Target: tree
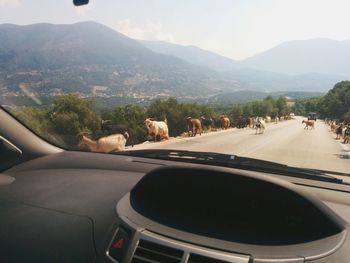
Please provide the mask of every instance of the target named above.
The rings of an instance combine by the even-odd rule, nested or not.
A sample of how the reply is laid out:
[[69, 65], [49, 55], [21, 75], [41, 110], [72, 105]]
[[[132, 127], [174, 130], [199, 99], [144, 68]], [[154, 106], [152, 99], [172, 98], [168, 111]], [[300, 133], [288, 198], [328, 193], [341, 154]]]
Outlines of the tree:
[[112, 122], [118, 124], [124, 124], [128, 125], [134, 143], [139, 143], [143, 141], [147, 138], [147, 130], [143, 123], [146, 117], [145, 110], [136, 105], [128, 105], [122, 106], [117, 107], [110, 113], [106, 114]]
[[[243, 112], [242, 108], [244, 108], [240, 105], [236, 105], [229, 111], [229, 115], [228, 113], [230, 119], [235, 123], [238, 118], [242, 116], [243, 116]], [[237, 126], [237, 123], [236, 124]]]
[[253, 112], [251, 104], [245, 104], [244, 106], [243, 104], [242, 111], [244, 117], [249, 117], [253, 116]]
[[93, 109], [93, 101], [89, 99], [85, 99], [81, 98], [76, 94], [68, 94], [57, 97], [48, 113], [49, 118], [56, 133], [63, 137], [66, 143], [68, 148], [75, 148], [78, 143], [78, 136], [81, 132], [86, 131], [90, 131], [92, 135], [96, 134], [100, 129], [100, 125], [101, 119]]
[[58, 145], [65, 145], [63, 141], [55, 134], [52, 123], [49, 118], [49, 108], [33, 107], [22, 107], [14, 110], [14, 115], [34, 132], [41, 137]]
[[255, 116], [265, 116], [266, 114], [265, 109], [263, 105], [263, 102], [261, 101], [255, 101], [257, 102], [253, 102], [252, 105], [253, 112]]
[[332, 89], [322, 98], [320, 100], [318, 104], [318, 108], [320, 112], [320, 114], [324, 117], [335, 119], [339, 119], [343, 118], [346, 113], [350, 111], [350, 81], [343, 81], [336, 84], [333, 89]]
[[165, 101], [157, 100], [153, 102], [150, 106], [147, 111], [147, 116], [155, 118], [157, 120], [163, 120], [166, 118], [168, 123], [170, 136], [178, 136], [187, 129], [186, 117], [199, 118], [202, 116], [213, 117], [214, 113], [213, 110], [204, 105], [200, 105], [196, 103], [179, 103], [175, 98], [170, 98]]
[[278, 115], [281, 116], [286, 116], [289, 112], [288, 106], [287, 105], [287, 101], [285, 97], [281, 96], [277, 99], [276, 104], [276, 106], [278, 110]]

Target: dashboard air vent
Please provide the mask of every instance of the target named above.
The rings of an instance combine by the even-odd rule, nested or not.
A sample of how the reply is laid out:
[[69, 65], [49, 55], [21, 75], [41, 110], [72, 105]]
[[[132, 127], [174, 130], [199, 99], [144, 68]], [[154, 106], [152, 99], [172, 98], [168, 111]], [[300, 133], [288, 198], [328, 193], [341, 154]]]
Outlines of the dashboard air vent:
[[157, 262], [161, 263], [165, 262], [170, 263], [177, 263], [181, 262], [184, 252], [181, 250], [176, 249], [166, 246], [147, 241], [143, 240], [140, 240], [134, 254], [132, 259], [132, 263], [142, 263]]
[[229, 263], [226, 261], [224, 261], [208, 257], [200, 255], [194, 254], [190, 254], [190, 256], [187, 262], [188, 263]]

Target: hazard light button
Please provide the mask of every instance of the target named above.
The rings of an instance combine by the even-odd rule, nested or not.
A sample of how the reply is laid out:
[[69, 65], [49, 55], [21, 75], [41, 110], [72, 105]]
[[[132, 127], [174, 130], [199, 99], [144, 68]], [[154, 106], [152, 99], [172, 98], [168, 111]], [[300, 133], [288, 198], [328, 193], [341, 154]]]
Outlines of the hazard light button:
[[109, 256], [110, 256], [119, 262], [120, 261], [122, 260], [125, 255], [128, 246], [129, 240], [129, 235], [127, 231], [122, 228], [119, 228], [109, 248], [109, 253], [108, 251]]

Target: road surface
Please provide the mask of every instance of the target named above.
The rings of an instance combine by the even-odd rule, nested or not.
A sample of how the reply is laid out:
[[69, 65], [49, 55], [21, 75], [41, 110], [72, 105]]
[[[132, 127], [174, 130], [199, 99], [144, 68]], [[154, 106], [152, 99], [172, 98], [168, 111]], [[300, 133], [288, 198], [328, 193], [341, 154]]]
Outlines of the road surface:
[[321, 121], [316, 121], [314, 130], [304, 130], [304, 125], [301, 124], [302, 117], [297, 117], [296, 119], [282, 122], [277, 124], [273, 123], [267, 124], [264, 134], [256, 135], [254, 129], [238, 129], [234, 128], [224, 131], [213, 132], [190, 138], [173, 138], [167, 141], [147, 143], [141, 144], [129, 149], [135, 150], [142, 149], [168, 149], [187, 150], [224, 153], [250, 157], [277, 162], [293, 166], [326, 170], [350, 173], [350, 149], [349, 145], [344, 145], [335, 139], [335, 135], [329, 131], [329, 128]]

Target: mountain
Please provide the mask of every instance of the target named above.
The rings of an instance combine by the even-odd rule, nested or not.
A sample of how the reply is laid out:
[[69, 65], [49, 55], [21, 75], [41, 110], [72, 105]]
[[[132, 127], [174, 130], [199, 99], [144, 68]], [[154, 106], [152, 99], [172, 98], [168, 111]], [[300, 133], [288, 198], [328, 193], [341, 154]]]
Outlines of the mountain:
[[315, 73], [311, 73], [298, 75], [290, 75], [277, 73], [268, 71], [264, 71], [247, 68], [243, 68], [228, 72], [225, 74], [228, 80], [236, 81], [243, 87], [247, 90], [254, 90], [266, 92], [279, 91], [292, 91], [325, 92], [336, 83], [344, 78], [335, 75], [331, 75]]
[[186, 46], [154, 41], [140, 41], [141, 44], [155, 52], [173, 56], [180, 58], [190, 63], [211, 68], [218, 71], [233, 71], [239, 69], [253, 69], [266, 72], [290, 75], [321, 74], [332, 76], [350, 77], [350, 68], [349, 64], [350, 58], [350, 40], [339, 41], [319, 38], [320, 39], [287, 41], [273, 48], [244, 60], [233, 60], [214, 53], [191, 46]]
[[147, 58], [147, 54], [146, 49], [133, 40], [129, 39], [115, 31], [104, 26], [93, 22], [86, 22], [69, 25], [36, 24], [25, 26], [20, 26], [9, 24], [4, 24], [0, 26], [0, 46], [1, 54], [0, 67], [7, 69], [54, 69], [59, 67], [86, 64], [112, 64], [116, 61], [120, 61], [120, 63], [130, 63], [133, 56], [143, 63]]
[[[303, 71], [299, 74], [293, 74], [290, 72], [280, 72], [279, 67], [282, 68], [285, 64], [282, 59], [276, 69], [270, 69], [268, 66], [272, 58], [266, 58], [266, 61], [261, 61], [259, 68], [253, 61], [255, 57], [242, 61], [233, 60], [214, 53], [191, 46], [185, 46], [155, 41], [140, 41], [141, 44], [155, 52], [176, 57], [196, 65], [209, 68], [221, 73], [229, 81], [237, 82], [241, 88], [246, 90], [271, 91], [291, 90], [302, 91], [326, 91], [336, 83], [345, 78], [339, 74], [333, 74], [325, 72], [321, 73], [311, 69]], [[278, 55], [283, 58], [283, 53]], [[311, 63], [304, 63], [307, 65]]]
[[178, 58], [152, 52], [137, 41], [127, 37], [110, 28], [94, 22], [83, 22], [70, 25], [37, 24], [25, 26], [6, 24], [0, 25], [0, 86], [6, 87], [8, 92], [28, 90], [32, 92], [45, 92], [49, 94], [77, 91], [83, 94], [96, 93], [105, 96], [136, 97], [178, 96], [183, 97], [203, 97], [222, 92], [237, 90], [237, 84], [224, 80], [221, 75], [212, 70], [188, 63]]
[[327, 39], [313, 39], [309, 40], [301, 40], [285, 42], [271, 49], [249, 58], [242, 61], [241, 66], [244, 67], [254, 68], [260, 70], [265, 70], [283, 74], [287, 74], [292, 75], [313, 73], [333, 75], [344, 76], [350, 79], [350, 68], [349, 64], [350, 58], [350, 40], [338, 41]]
[[174, 44], [169, 43], [161, 41], [151, 41], [139, 40], [140, 43], [151, 50], [158, 53], [172, 56], [176, 57], [193, 64], [201, 66], [210, 68], [217, 71], [227, 71], [239, 68], [239, 62], [235, 60], [222, 56], [206, 50], [204, 50], [194, 46], [186, 46]]
[[[104, 25], [93, 22], [82, 22], [74, 24], [37, 24], [22, 26], [7, 24], [0, 25], [0, 92], [3, 98], [21, 96], [36, 98], [40, 93], [50, 97], [69, 92], [79, 92], [83, 96], [97, 96], [103, 98], [115, 98], [111, 101], [149, 101], [155, 98], [166, 98], [174, 96], [181, 100], [205, 99], [222, 94], [230, 94], [239, 90], [256, 90], [261, 92], [284, 91], [326, 91], [337, 82], [344, 79], [336, 69], [341, 68], [341, 73], [346, 73], [350, 67], [340, 67], [346, 63], [339, 58], [338, 64], [331, 73], [326, 70], [317, 70], [322, 67], [330, 69], [337, 62], [336, 58], [328, 58], [335, 63], [320, 63], [319, 60], [306, 62], [304, 53], [302, 58], [296, 59], [298, 52], [302, 47], [295, 49], [295, 45], [284, 44], [259, 55], [242, 61], [233, 60], [208, 51], [191, 46], [184, 46], [160, 42], [138, 41], [130, 38]], [[327, 55], [319, 45], [314, 51], [310, 46], [307, 50], [313, 54], [319, 53], [323, 58]], [[346, 48], [338, 49], [341, 51], [330, 53], [338, 57], [342, 54], [347, 58]], [[293, 66], [300, 74], [292, 75]], [[342, 41], [343, 46], [348, 42]], [[286, 64], [293, 59], [293, 63]]]

